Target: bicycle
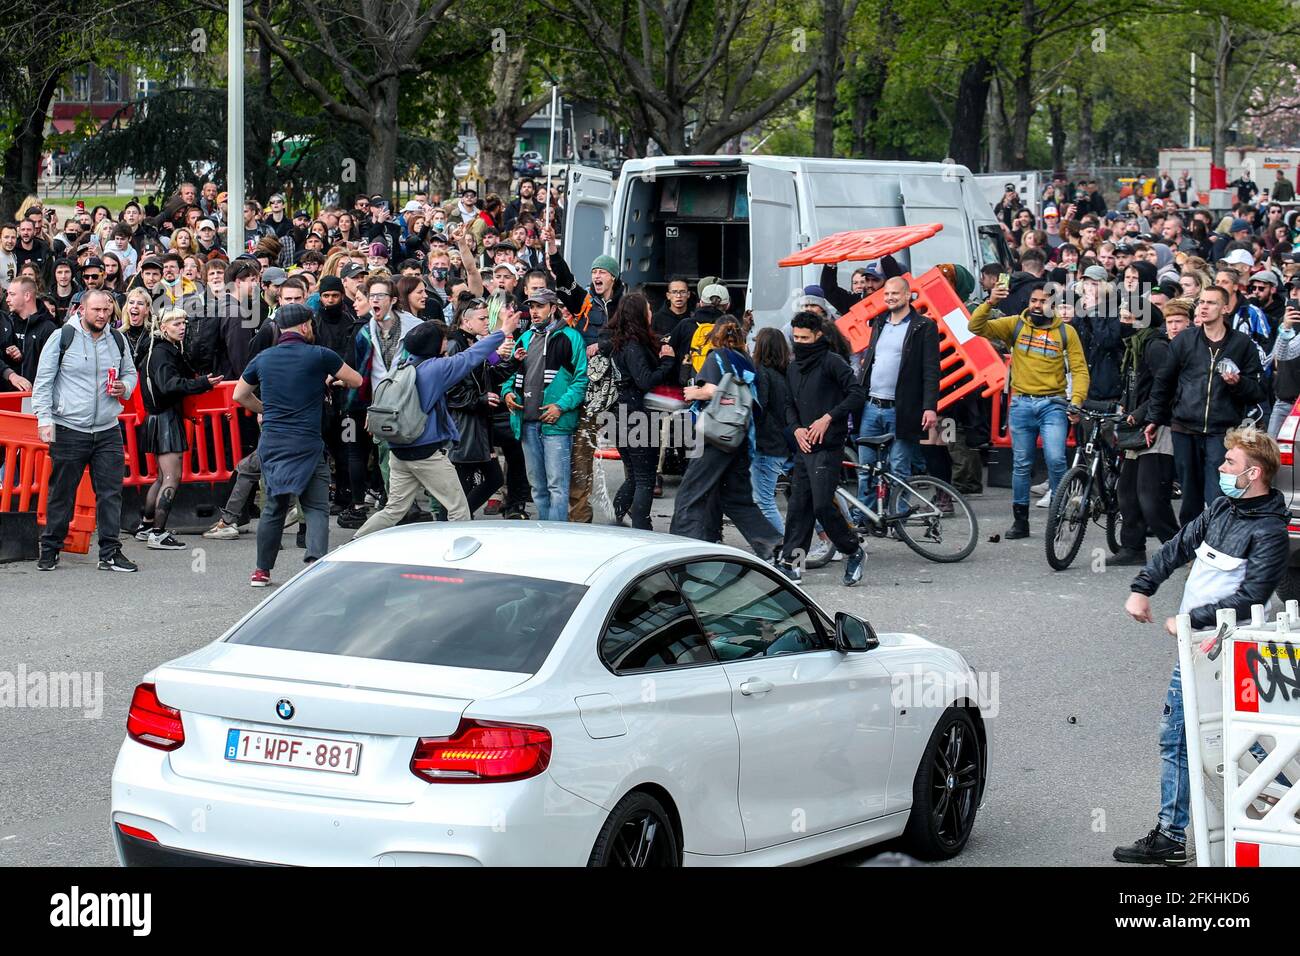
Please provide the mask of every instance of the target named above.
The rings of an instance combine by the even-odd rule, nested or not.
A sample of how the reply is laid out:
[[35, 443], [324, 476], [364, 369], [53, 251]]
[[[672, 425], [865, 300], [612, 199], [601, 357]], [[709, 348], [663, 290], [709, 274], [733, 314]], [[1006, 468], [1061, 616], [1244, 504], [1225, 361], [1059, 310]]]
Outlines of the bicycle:
[[1074, 461], [1061, 480], [1051, 500], [1045, 535], [1045, 546], [1048, 563], [1055, 570], [1061, 571], [1069, 567], [1081, 548], [1090, 520], [1105, 528], [1108, 547], [1113, 554], [1118, 554], [1121, 548], [1119, 537], [1121, 521], [1118, 499], [1119, 462], [1114, 426], [1127, 420], [1127, 414], [1112, 412], [1108, 403], [1105, 411], [1086, 401], [1083, 408], [1071, 407], [1071, 412], [1079, 415], [1086, 428], [1086, 440], [1077, 446]]
[[[928, 475], [916, 475], [905, 479], [892, 473], [888, 466], [888, 449], [896, 435], [890, 434], [856, 439], [857, 448], [874, 448], [877, 461], [866, 465], [847, 459], [843, 465], [868, 478], [868, 487], [876, 490], [870, 505], [843, 487], [836, 488], [835, 503], [850, 526], [861, 536], [887, 537], [893, 532], [916, 553], [929, 560], [941, 563], [952, 563], [963, 560], [974, 550], [978, 539], [978, 523], [970, 506], [958, 491], [946, 482]], [[816, 569], [829, 563], [833, 554], [833, 548], [822, 561], [805, 561], [805, 568]]]

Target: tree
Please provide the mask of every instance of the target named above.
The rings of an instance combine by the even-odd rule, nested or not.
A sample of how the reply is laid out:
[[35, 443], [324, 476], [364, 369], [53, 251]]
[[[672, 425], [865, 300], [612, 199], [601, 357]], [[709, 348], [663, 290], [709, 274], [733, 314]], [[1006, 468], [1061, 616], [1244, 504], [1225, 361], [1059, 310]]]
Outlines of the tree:
[[[640, 127], [667, 154], [716, 152], [792, 98], [817, 73], [816, 57], [799, 57], [807, 49], [807, 30], [784, 14], [780, 0], [564, 0], [541, 0], [542, 5], [589, 45], [581, 87], [600, 102], [620, 104], [617, 111], [630, 128]], [[785, 54], [795, 52], [792, 62]]]
[[[357, 126], [365, 135], [364, 183], [368, 191], [386, 194], [391, 188], [397, 160], [401, 80], [416, 75], [418, 54], [433, 30], [441, 21], [454, 0], [303, 0], [296, 0], [267, 12], [266, 6], [249, 6], [245, 13], [246, 23], [278, 58], [298, 85], [319, 103], [327, 115], [337, 121]], [[198, 0], [216, 13], [225, 9], [224, 0]], [[311, 67], [318, 57], [326, 68], [323, 72]]]
[[816, 67], [813, 156], [828, 157], [834, 154], [838, 88], [844, 69], [843, 49], [846, 31], [854, 19], [859, 0], [821, 0], [822, 37], [815, 63]]
[[110, 3], [93, 8], [71, 0], [10, 0], [5, 12], [5, 30], [0, 33], [0, 62], [5, 63], [5, 79], [0, 85], [0, 148], [3, 152], [3, 172], [0, 176], [0, 221], [10, 221], [26, 195], [37, 192], [45, 143], [45, 120], [61, 82], [74, 70], [98, 62], [120, 62], [121, 48], [110, 44], [116, 39], [132, 42], [158, 38], [158, 24], [135, 3]]

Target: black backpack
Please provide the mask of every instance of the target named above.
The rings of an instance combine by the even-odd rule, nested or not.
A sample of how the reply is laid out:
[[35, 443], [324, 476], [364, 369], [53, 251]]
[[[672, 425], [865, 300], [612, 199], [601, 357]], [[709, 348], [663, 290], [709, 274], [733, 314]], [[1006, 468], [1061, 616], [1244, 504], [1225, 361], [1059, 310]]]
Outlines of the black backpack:
[[[75, 338], [76, 328], [69, 324], [63, 326], [60, 331], [59, 354], [58, 368], [61, 368], [66, 354]], [[119, 378], [123, 371], [124, 363], [128, 348], [124, 336], [116, 329], [108, 328], [113, 340], [119, 350], [119, 361], [118, 370]]]

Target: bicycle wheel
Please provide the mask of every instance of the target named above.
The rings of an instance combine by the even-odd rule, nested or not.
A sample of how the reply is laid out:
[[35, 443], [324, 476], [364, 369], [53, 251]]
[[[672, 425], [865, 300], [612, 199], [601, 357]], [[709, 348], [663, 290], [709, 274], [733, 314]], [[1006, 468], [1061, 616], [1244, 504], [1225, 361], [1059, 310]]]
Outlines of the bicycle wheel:
[[1048, 564], [1055, 570], [1064, 570], [1069, 567], [1081, 548], [1090, 518], [1091, 506], [1089, 501], [1090, 483], [1088, 471], [1082, 466], [1075, 466], [1066, 473], [1059, 484], [1049, 507], [1049, 514], [1045, 534], [1045, 547]]
[[978, 541], [978, 523], [972, 510], [960, 493], [948, 483], [929, 476], [916, 476], [907, 479], [905, 484], [899, 479], [889, 476], [892, 487], [891, 499], [895, 501], [896, 510], [889, 524], [897, 529], [900, 539], [919, 555], [932, 561], [946, 563], [961, 561], [972, 553]]
[[1120, 540], [1122, 528], [1122, 516], [1117, 507], [1107, 513], [1105, 527], [1108, 547], [1112, 554], [1118, 555], [1122, 547]]

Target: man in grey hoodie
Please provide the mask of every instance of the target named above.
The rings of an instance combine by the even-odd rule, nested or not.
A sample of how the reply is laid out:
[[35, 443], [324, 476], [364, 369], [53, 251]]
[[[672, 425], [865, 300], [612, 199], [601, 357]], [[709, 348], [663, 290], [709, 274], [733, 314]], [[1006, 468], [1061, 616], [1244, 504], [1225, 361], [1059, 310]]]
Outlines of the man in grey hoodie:
[[71, 319], [59, 334], [49, 336], [42, 349], [33, 388], [32, 405], [37, 417], [39, 438], [48, 444], [53, 466], [49, 486], [46, 527], [40, 541], [39, 571], [54, 570], [71, 521], [77, 488], [87, 464], [96, 498], [100, 570], [134, 572], [138, 567], [122, 554], [119, 537], [124, 467], [123, 443], [118, 422], [122, 402], [131, 396], [137, 386], [137, 373], [131, 354], [121, 334], [108, 328], [115, 307], [112, 294], [95, 289], [85, 294], [82, 315]]

